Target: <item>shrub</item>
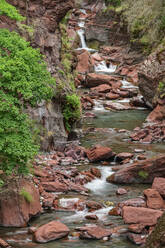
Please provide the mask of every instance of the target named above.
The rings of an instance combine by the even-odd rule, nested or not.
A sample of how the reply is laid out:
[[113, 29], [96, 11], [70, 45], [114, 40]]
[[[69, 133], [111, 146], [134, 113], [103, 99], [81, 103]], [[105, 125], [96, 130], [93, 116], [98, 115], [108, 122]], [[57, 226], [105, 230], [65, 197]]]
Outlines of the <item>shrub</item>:
[[26, 113], [24, 113], [27, 107], [30, 106], [34, 107], [39, 101], [51, 99], [54, 94], [53, 86], [55, 85], [55, 81], [47, 70], [46, 65], [43, 60], [43, 57], [37, 49], [33, 49], [27, 42], [16, 33], [4, 29], [0, 29], [0, 168], [4, 170], [7, 174], [12, 172], [13, 169], [20, 173], [27, 172], [27, 166], [38, 150], [38, 147], [35, 143], [32, 137], [31, 122]]
[[70, 131], [73, 124], [74, 123], [80, 118], [81, 114], [81, 107], [80, 100], [79, 96], [74, 93], [75, 94], [69, 95], [67, 95], [66, 98], [66, 102], [64, 106], [63, 113], [65, 124], [65, 128], [66, 126], [67, 131]]
[[4, 0], [0, 0], [0, 15], [5, 15], [11, 18], [12, 19], [14, 19], [18, 21], [23, 21], [25, 18], [21, 16], [18, 12], [15, 7], [9, 4]]

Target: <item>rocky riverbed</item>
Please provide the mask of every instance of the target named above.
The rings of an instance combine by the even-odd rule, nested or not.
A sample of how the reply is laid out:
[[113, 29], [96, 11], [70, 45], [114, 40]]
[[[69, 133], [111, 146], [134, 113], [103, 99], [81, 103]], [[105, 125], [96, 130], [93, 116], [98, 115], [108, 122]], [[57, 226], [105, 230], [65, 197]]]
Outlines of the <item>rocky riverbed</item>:
[[[162, 120], [156, 113], [163, 113], [157, 109], [151, 112], [139, 91], [138, 86], [139, 79], [138, 74], [140, 57], [138, 53], [128, 51], [128, 47], [124, 45], [102, 46], [98, 50], [87, 46], [86, 40], [91, 28], [95, 23], [97, 4], [83, 9], [75, 9], [70, 15], [68, 23], [68, 35], [76, 39], [79, 35], [79, 46], [74, 51], [76, 63], [77, 76], [74, 80], [81, 98], [83, 111], [82, 129], [72, 133], [76, 140], [69, 142], [58, 150], [50, 153], [38, 155], [34, 161], [31, 178], [37, 190], [35, 198], [40, 197], [40, 204], [35, 211], [31, 211], [31, 207], [20, 215], [23, 220], [28, 211], [28, 218], [39, 213], [41, 214], [28, 222], [29, 227], [25, 227], [25, 223], [20, 221], [22, 228], [15, 228], [15, 219], [12, 219], [12, 213], [5, 218], [0, 217], [1, 223], [3, 219], [4, 226], [8, 226], [9, 220], [12, 227], [0, 228], [0, 235], [7, 243], [0, 242], [3, 247], [9, 247], [8, 243], [14, 247], [23, 247], [50, 248], [56, 246], [60, 248], [69, 247], [94, 247], [103, 248], [108, 247], [117, 248], [136, 247], [136, 245], [143, 245], [163, 212], [165, 207], [165, 174], [165, 150], [163, 142], [165, 138], [165, 126], [163, 122], [159, 125], [151, 122]], [[4, 208], [9, 209], [16, 202], [10, 202], [9, 206], [4, 204]], [[113, 23], [105, 23], [109, 29], [113, 28]], [[161, 108], [162, 104], [161, 100], [157, 108]], [[147, 117], [147, 125], [142, 125]], [[29, 202], [30, 207], [35, 202]], [[20, 210], [23, 204], [20, 202]], [[99, 29], [103, 26], [100, 24]]]

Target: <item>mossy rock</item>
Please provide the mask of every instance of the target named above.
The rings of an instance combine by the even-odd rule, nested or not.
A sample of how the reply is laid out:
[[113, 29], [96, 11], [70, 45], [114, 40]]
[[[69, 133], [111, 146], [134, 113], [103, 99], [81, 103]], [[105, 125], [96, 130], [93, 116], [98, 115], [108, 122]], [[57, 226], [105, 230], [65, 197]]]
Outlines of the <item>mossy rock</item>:
[[87, 41], [87, 46], [92, 49], [99, 50], [100, 45], [101, 45], [99, 41], [95, 40], [90, 40], [92, 41]]

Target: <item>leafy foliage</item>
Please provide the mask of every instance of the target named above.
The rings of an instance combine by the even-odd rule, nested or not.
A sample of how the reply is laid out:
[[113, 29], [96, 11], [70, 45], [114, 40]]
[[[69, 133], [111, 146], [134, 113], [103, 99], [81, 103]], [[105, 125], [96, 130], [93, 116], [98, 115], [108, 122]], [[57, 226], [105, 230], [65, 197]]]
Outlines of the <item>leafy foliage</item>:
[[123, 0], [106, 0], [107, 5], [108, 4], [111, 4], [115, 7], [120, 6], [122, 1]]
[[5, 15], [11, 18], [12, 19], [19, 21], [23, 21], [25, 18], [19, 14], [15, 7], [9, 4], [4, 0], [0, 0], [0, 15]]
[[67, 95], [66, 98], [66, 104], [63, 106], [65, 106], [63, 110], [64, 120], [65, 120], [65, 124], [67, 131], [70, 131], [73, 124], [74, 123], [79, 119], [81, 115], [80, 106], [80, 100], [78, 95], [74, 94], [70, 95]]
[[0, 29], [0, 168], [4, 170], [8, 174], [14, 169], [15, 171], [20, 173], [27, 172], [27, 166], [36, 153], [37, 153], [38, 147], [33, 140], [32, 135], [31, 122], [24, 110], [29, 106], [35, 107], [38, 102], [51, 99], [54, 93], [53, 87], [55, 82], [48, 71], [39, 50], [34, 49], [23, 39], [16, 33], [4, 29]]

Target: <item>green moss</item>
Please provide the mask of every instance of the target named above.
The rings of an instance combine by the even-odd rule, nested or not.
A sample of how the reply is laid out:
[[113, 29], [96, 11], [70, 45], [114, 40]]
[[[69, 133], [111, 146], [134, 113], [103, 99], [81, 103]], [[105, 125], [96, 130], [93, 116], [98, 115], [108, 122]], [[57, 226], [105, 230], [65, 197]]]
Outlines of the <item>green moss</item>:
[[99, 50], [100, 45], [99, 41], [95, 40], [91, 40], [93, 41], [87, 41], [87, 46], [92, 49]]
[[141, 170], [138, 172], [138, 176], [144, 179], [146, 179], [148, 176], [148, 172], [144, 171], [145, 170]]
[[29, 203], [33, 202], [34, 199], [33, 198], [31, 194], [23, 188], [22, 189], [19, 194], [23, 197], [24, 197], [25, 200]]
[[25, 20], [25, 17], [21, 16], [18, 12], [15, 7], [9, 4], [4, 0], [0, 0], [0, 15], [5, 15], [12, 19], [19, 21], [21, 21]]

